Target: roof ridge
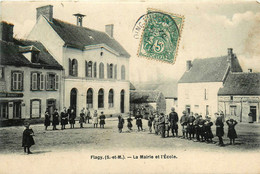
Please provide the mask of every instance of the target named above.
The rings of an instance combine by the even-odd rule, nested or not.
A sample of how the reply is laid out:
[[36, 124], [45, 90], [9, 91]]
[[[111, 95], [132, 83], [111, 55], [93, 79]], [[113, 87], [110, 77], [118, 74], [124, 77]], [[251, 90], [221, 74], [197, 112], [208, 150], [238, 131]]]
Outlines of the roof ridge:
[[199, 60], [212, 59], [223, 58], [229, 56], [227, 55], [223, 55], [225, 56], [221, 55], [223, 56], [214, 57], [200, 58], [196, 58], [193, 60]]

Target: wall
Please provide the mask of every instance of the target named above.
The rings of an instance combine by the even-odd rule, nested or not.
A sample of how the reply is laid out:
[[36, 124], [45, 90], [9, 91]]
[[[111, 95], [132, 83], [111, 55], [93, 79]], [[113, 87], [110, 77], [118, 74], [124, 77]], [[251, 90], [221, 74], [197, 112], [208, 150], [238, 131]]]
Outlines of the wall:
[[[1, 98], [2, 101], [9, 101], [11, 102], [15, 100], [22, 100], [22, 111], [21, 118], [30, 118], [30, 100], [33, 99], [40, 99], [41, 101], [41, 117], [44, 118], [44, 113], [46, 109], [46, 100], [49, 99], [56, 99], [56, 105], [59, 110], [60, 110], [60, 90], [56, 91], [45, 91], [47, 90], [39, 91], [32, 91], [30, 90], [31, 84], [31, 72], [41, 72], [45, 75], [49, 72], [53, 72], [59, 75], [59, 80], [61, 79], [62, 71], [58, 70], [39, 69], [35, 68], [24, 67], [6, 66], [5, 67], [5, 74], [4, 72], [5, 78], [6, 90], [3, 92], [19, 93], [23, 93], [23, 97], [9, 98]], [[23, 71], [23, 91], [11, 91], [11, 71]], [[13, 107], [9, 107], [9, 119], [13, 119]], [[61, 83], [59, 83], [59, 89], [61, 89]]]
[[[233, 98], [233, 100], [231, 100], [231, 96], [218, 96], [218, 108], [224, 112], [226, 118], [232, 117], [238, 121], [247, 122], [249, 122], [249, 118], [248, 115], [250, 111], [250, 106], [256, 106], [256, 122], [260, 122], [260, 113], [259, 109], [260, 103], [260, 96], [232, 96]], [[230, 106], [235, 106], [236, 108], [236, 112], [235, 116], [233, 113], [231, 116]]]
[[174, 107], [176, 111], [178, 111], [177, 100], [178, 99], [170, 98], [166, 98], [166, 114], [169, 114], [171, 112], [171, 108]]
[[[222, 87], [222, 82], [209, 82], [207, 83], [179, 83], [178, 86], [178, 114], [181, 115], [183, 110], [185, 110], [185, 105], [190, 105], [191, 109], [191, 112], [195, 113], [202, 114], [203, 117], [205, 117], [206, 111], [206, 105], [209, 105], [209, 115], [214, 118], [214, 113], [218, 111], [218, 98], [217, 94], [220, 87]], [[204, 90], [207, 89], [208, 93], [208, 98], [206, 101], [204, 98]]]
[[160, 94], [156, 103], [157, 103], [157, 111], [160, 113], [158, 114], [162, 113], [166, 114], [166, 101], [164, 96], [161, 92]]

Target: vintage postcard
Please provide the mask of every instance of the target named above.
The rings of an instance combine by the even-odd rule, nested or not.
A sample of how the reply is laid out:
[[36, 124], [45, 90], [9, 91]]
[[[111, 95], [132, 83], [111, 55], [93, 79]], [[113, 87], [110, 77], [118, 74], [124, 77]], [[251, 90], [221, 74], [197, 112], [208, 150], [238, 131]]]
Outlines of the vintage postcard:
[[1, 24], [0, 53], [0, 174], [28, 173], [43, 174], [61, 173], [65, 174], [106, 173], [130, 174], [151, 173], [260, 173], [260, 62], [260, 3], [256, 1], [160, 1], [80, 1], [2, 1], [0, 5]]

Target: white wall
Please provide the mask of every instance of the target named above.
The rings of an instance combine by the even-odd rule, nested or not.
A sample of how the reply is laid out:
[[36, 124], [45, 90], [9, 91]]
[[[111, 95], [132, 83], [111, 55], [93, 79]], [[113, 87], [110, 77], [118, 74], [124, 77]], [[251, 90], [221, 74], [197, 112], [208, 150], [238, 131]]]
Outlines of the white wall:
[[[182, 114], [182, 111], [186, 109], [185, 108], [186, 104], [191, 106], [191, 112], [195, 113], [202, 114], [203, 117], [205, 117], [206, 111], [206, 105], [209, 105], [209, 113], [213, 118], [214, 114], [214, 113], [218, 111], [218, 98], [217, 94], [220, 87], [222, 87], [222, 82], [210, 82], [206, 83], [179, 83], [178, 86], [178, 114]], [[208, 91], [208, 98], [206, 101], [204, 98], [204, 90], [207, 89]], [[196, 105], [200, 106], [197, 108], [194, 106]]]

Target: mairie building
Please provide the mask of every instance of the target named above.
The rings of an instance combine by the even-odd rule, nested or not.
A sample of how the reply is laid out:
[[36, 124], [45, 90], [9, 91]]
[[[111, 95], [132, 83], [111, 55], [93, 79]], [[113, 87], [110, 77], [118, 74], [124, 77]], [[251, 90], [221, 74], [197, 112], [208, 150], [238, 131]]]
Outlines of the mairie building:
[[77, 20], [77, 25], [71, 24], [60, 20], [53, 17], [53, 6], [49, 5], [37, 8], [36, 23], [32, 30], [28, 36], [29, 39], [40, 41], [47, 49], [57, 62], [63, 66], [64, 70], [62, 77], [64, 78], [62, 96], [63, 100], [61, 105], [64, 107], [70, 107], [75, 109], [78, 116], [80, 111], [80, 109], [88, 107], [93, 114], [93, 110], [98, 110], [99, 113], [104, 110], [104, 114], [110, 114], [129, 113], [129, 60], [130, 56], [127, 52], [113, 37], [113, 32], [114, 28], [113, 24], [107, 25], [104, 27], [106, 32], [102, 32], [84, 27], [83, 26], [83, 19], [84, 15], [80, 14], [74, 14]]

